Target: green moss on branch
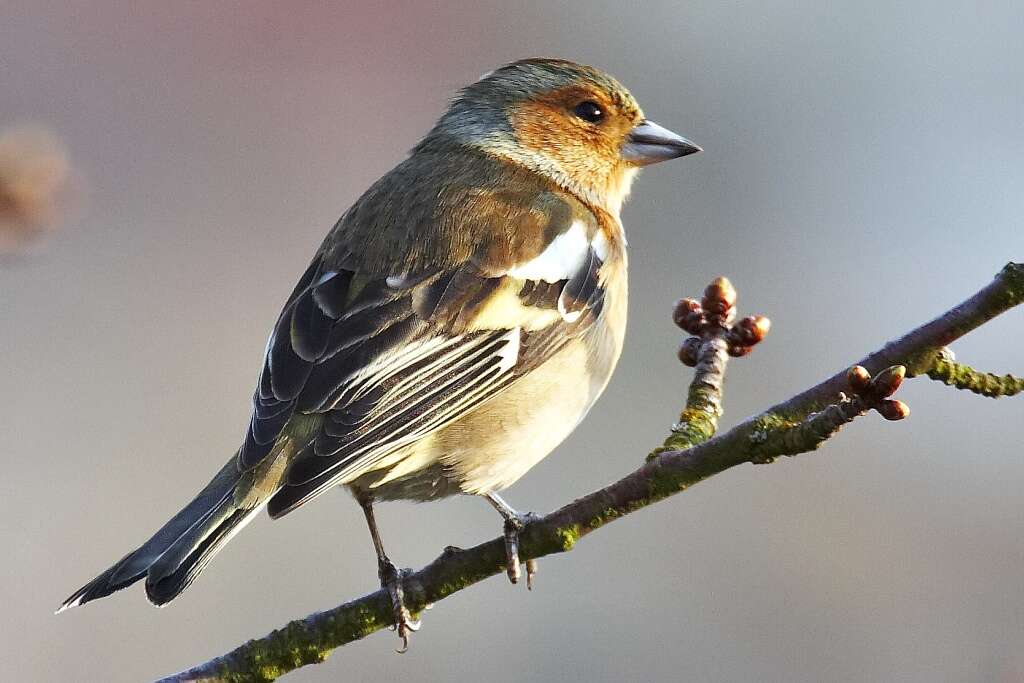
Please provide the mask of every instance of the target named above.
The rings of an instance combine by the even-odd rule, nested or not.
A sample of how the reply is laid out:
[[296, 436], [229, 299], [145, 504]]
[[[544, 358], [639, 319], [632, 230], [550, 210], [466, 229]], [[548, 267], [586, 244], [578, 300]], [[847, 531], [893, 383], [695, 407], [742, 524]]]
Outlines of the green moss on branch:
[[969, 366], [945, 359], [938, 359], [927, 372], [927, 376], [934, 380], [939, 381], [958, 389], [970, 391], [977, 394], [993, 398], [1016, 395], [1024, 391], [1024, 378], [1018, 378], [1010, 374], [1000, 376], [990, 373], [984, 373], [974, 369]]

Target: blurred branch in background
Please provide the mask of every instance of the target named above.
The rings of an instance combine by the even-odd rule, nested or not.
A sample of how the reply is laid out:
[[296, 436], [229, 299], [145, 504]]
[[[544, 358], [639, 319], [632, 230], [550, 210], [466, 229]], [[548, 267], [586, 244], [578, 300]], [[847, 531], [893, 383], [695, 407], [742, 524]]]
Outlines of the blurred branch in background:
[[[1017, 393], [1024, 384], [1019, 378], [984, 375], [955, 363], [945, 346], [1024, 301], [1024, 263], [1010, 263], [985, 287], [958, 306], [864, 358], [856, 365], [714, 437], [721, 411], [722, 387], [728, 356], [743, 356], [768, 333], [768, 319], [753, 315], [734, 325], [736, 292], [724, 277], [709, 285], [702, 300], [684, 299], [675, 306], [674, 321], [693, 336], [682, 343], [679, 360], [697, 368], [684, 409], [669, 438], [648, 456], [646, 464], [620, 480], [531, 522], [520, 534], [520, 558], [526, 561], [569, 550], [584, 536], [614, 520], [684, 490], [713, 475], [743, 463], [769, 463], [781, 455], [791, 456], [816, 449], [844, 424], [873, 409], [889, 420], [904, 419], [910, 412], [904, 403], [890, 398], [905, 377], [924, 375], [992, 397]], [[187, 671], [162, 679], [160, 683], [195, 681], [271, 681], [301, 666], [324, 661], [335, 648], [391, 626], [392, 608], [388, 592], [381, 590], [323, 612], [315, 613]], [[404, 577], [406, 605], [416, 614], [452, 594], [507, 569], [504, 539], [498, 538], [469, 549], [447, 548], [431, 565]]]
[[57, 137], [44, 128], [35, 126], [23, 126], [0, 131], [0, 256], [7, 256], [21, 252], [58, 228], [69, 207], [69, 187], [71, 171], [67, 153]]

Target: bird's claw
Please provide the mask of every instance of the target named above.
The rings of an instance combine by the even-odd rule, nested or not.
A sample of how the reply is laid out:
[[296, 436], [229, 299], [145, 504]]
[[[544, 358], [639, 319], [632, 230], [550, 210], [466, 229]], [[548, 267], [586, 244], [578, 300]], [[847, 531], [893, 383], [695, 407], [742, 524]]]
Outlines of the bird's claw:
[[[511, 583], [517, 584], [521, 577], [519, 550], [519, 533], [536, 517], [531, 513], [518, 513], [513, 516], [506, 517], [503, 532], [506, 554], [506, 573]], [[525, 562], [527, 579], [527, 589], [532, 591], [533, 578], [537, 568], [536, 560], [530, 559]]]
[[533, 578], [536, 574], [538, 565], [536, 559], [528, 559], [525, 564], [526, 569], [527, 587], [528, 590], [532, 590]]
[[421, 623], [419, 619], [414, 619], [404, 604], [403, 571], [398, 569], [393, 563], [388, 560], [380, 562], [379, 573], [382, 587], [388, 591], [391, 601], [393, 616], [393, 624], [391, 628], [396, 631], [402, 642], [402, 646], [395, 651], [401, 655], [408, 650], [410, 634], [419, 630]]
[[509, 579], [512, 584], [518, 583], [520, 576], [520, 563], [518, 551], [518, 536], [523, 524], [515, 518], [509, 518], [505, 520], [504, 529], [504, 538], [506, 558], [506, 572]]
[[409, 648], [409, 636], [411, 632], [418, 631], [421, 624], [419, 620], [414, 620], [409, 617], [407, 611], [405, 611], [406, 616], [402, 621], [398, 622], [396, 628], [398, 635], [402, 642], [402, 646], [394, 651], [399, 654], [403, 654], [407, 652]]

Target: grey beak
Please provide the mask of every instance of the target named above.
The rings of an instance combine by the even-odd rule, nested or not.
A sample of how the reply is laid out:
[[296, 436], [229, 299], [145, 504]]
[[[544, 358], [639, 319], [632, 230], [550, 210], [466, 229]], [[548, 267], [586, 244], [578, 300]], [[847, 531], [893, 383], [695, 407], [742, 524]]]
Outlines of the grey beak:
[[621, 154], [623, 159], [638, 166], [644, 166], [702, 151], [702, 148], [683, 137], [651, 121], [644, 121], [632, 129], [622, 147]]

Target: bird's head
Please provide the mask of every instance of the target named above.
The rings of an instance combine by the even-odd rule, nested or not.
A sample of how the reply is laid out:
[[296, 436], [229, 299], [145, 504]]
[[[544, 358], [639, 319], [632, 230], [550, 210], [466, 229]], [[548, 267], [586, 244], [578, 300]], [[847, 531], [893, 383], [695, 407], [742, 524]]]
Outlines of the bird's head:
[[419, 148], [452, 144], [468, 145], [540, 173], [577, 195], [617, 214], [638, 169], [642, 166], [700, 151], [699, 147], [684, 138], [647, 120], [633, 96], [614, 78], [592, 67], [555, 59], [527, 59], [501, 67], [462, 90]]

